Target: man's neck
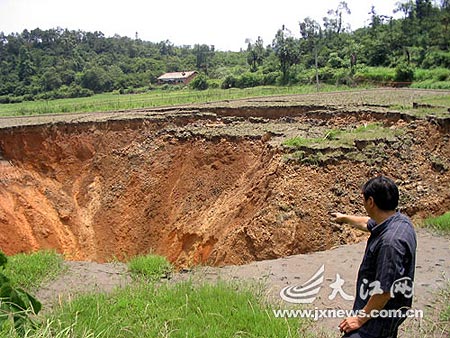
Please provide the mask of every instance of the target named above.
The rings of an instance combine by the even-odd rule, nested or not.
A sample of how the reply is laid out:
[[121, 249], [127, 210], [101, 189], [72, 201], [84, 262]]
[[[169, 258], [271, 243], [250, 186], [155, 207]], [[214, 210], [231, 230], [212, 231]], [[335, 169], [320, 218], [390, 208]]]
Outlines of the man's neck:
[[386, 211], [378, 210], [374, 216], [375, 217], [371, 217], [375, 220], [376, 224], [380, 224], [384, 222], [387, 219], [395, 214], [396, 213], [395, 209], [394, 211]]

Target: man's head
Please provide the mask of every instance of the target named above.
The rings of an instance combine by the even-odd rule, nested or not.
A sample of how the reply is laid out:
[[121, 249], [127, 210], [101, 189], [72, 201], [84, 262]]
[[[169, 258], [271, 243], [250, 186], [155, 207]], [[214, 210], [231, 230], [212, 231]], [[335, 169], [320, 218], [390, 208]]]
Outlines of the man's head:
[[399, 192], [397, 187], [395, 183], [390, 179], [384, 176], [378, 176], [367, 181], [362, 188], [362, 192], [365, 200], [365, 205], [374, 203], [378, 209], [385, 211], [394, 211], [397, 209], [399, 197]]

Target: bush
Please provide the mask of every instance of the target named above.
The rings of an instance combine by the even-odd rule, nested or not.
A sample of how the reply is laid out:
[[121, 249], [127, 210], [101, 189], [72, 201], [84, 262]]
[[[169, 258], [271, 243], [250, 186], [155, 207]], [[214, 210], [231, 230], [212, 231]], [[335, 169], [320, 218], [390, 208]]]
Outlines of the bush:
[[10, 103], [10, 96], [8, 95], [1, 95], [0, 98], [0, 104], [6, 104]]
[[310, 69], [302, 71], [303, 72], [298, 73], [296, 77], [297, 83], [302, 84], [309, 85], [307, 84], [315, 83], [316, 81], [315, 76], [316, 72], [315, 68], [310, 68]]
[[334, 52], [333, 52], [329, 54], [327, 65], [332, 68], [343, 68], [345, 62], [339, 57], [338, 53]]
[[236, 77], [232, 75], [228, 75], [224, 80], [221, 85], [221, 88], [224, 89], [234, 88], [236, 87], [236, 83], [237, 81]]
[[204, 90], [208, 89], [208, 79], [206, 75], [200, 74], [199, 73], [189, 84], [189, 85], [192, 89], [199, 90]]
[[319, 69], [319, 80], [323, 82], [329, 83], [333, 83], [334, 81], [334, 71], [332, 68], [328, 67], [324, 67]]
[[258, 86], [262, 84], [262, 75], [258, 73], [256, 73], [246, 72], [237, 78], [236, 85], [239, 88], [249, 88]]
[[282, 74], [279, 72], [270, 72], [266, 74], [263, 74], [262, 81], [262, 85], [275, 85], [277, 82], [277, 78]]
[[394, 80], [398, 82], [412, 82], [414, 79], [414, 68], [409, 65], [405, 63], [400, 63], [395, 69], [395, 75]]
[[208, 79], [208, 88], [215, 89], [221, 88], [221, 85], [222, 83], [220, 79]]
[[414, 78], [417, 81], [423, 81], [427, 80], [440, 81], [445, 81], [450, 80], [450, 69], [442, 68], [437, 68], [433, 69], [416, 69], [415, 73]]
[[447, 51], [435, 50], [427, 53], [421, 65], [424, 68], [438, 68], [436, 67], [450, 68], [450, 52]]

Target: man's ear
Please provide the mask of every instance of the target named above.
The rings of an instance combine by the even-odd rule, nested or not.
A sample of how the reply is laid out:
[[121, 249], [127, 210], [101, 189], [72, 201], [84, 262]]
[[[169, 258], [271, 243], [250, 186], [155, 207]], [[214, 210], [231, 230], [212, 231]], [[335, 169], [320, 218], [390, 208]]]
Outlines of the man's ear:
[[374, 200], [372, 196], [371, 196], [367, 199], [366, 203], [367, 202], [372, 209], [375, 205], [375, 204]]

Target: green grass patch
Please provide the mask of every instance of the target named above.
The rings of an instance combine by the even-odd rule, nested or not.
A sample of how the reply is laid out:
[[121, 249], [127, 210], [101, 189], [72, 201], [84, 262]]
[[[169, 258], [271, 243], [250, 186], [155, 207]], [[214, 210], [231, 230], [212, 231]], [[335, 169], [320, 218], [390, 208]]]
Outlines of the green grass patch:
[[387, 143], [396, 141], [398, 136], [404, 132], [400, 129], [385, 128], [381, 123], [372, 123], [354, 127], [350, 127], [343, 129], [335, 129], [324, 131], [321, 137], [296, 137], [286, 140], [281, 144], [288, 149], [289, 154], [284, 155], [284, 161], [292, 161], [312, 165], [318, 165], [326, 163], [334, 163], [339, 160], [346, 159], [353, 161], [364, 162], [371, 164], [381, 162], [385, 159], [384, 148]]
[[447, 107], [450, 108], [450, 95], [442, 95], [438, 96], [431, 96], [420, 99], [419, 102], [437, 106]]
[[257, 294], [249, 287], [221, 282], [214, 284], [195, 285], [190, 282], [183, 282], [176, 284], [164, 284], [157, 286], [152, 283], [142, 283], [118, 290], [110, 294], [97, 294], [81, 296], [52, 313], [47, 320], [53, 327], [53, 332], [69, 330], [72, 337], [115, 337], [120, 338], [137, 337], [258, 337], [298, 337], [297, 331], [302, 322], [296, 319], [280, 319], [275, 317], [270, 306], [260, 301]]
[[63, 261], [62, 256], [53, 251], [40, 251], [30, 254], [19, 254], [8, 257], [8, 262], [3, 273], [10, 279], [12, 286], [19, 287], [26, 289], [38, 288], [43, 282], [51, 279], [58, 275], [63, 270]]
[[[239, 99], [257, 97], [311, 93], [316, 92], [316, 87], [311, 85], [306, 85], [302, 86], [291, 86], [287, 87], [275, 86], [265, 86], [242, 89], [231, 88], [226, 90], [220, 89], [210, 89], [202, 91], [194, 90], [185, 88], [180, 90], [166, 90], [158, 89], [142, 94], [133, 94], [123, 95], [115, 93], [98, 94], [90, 97], [70, 99], [61, 99], [46, 101], [32, 101], [8, 104], [0, 104], [0, 116], [16, 116], [46, 114], [84, 112], [100, 112], [142, 108], [148, 108], [198, 103], [203, 103], [227, 100]], [[326, 92], [350, 89], [349, 87], [343, 86], [322, 85], [321, 91]]]
[[310, 147], [315, 149], [332, 148], [347, 146], [352, 146], [356, 140], [363, 140], [368, 141], [378, 139], [383, 139], [392, 140], [397, 135], [401, 133], [401, 131], [383, 127], [380, 123], [363, 124], [355, 128], [335, 129], [325, 131], [322, 137], [296, 137], [286, 140], [282, 143], [284, 146], [293, 148]]
[[140, 276], [152, 280], [157, 280], [163, 277], [167, 277], [170, 273], [172, 271], [172, 267], [169, 261], [164, 257], [156, 255], [146, 255], [144, 256], [137, 256], [132, 258], [128, 263], [128, 267], [131, 273], [132, 273], [136, 276]]
[[422, 82], [422, 81], [431, 80], [437, 82], [450, 80], [450, 69], [442, 68], [426, 69], [422, 69], [418, 68], [420, 69], [416, 69], [414, 73], [414, 77], [415, 81]]
[[354, 74], [354, 78], [356, 82], [363, 82], [367, 81], [372, 82], [390, 82], [394, 80], [395, 76], [395, 68], [383, 67], [379, 67], [359, 66]]
[[448, 234], [450, 234], [450, 211], [442, 215], [436, 217], [432, 217], [428, 218], [423, 221], [424, 226], [429, 227], [436, 230], [444, 232]]
[[444, 90], [450, 90], [450, 81], [444, 81], [424, 80], [426, 81], [415, 82], [411, 84], [410, 88], [426, 89], [430, 89], [437, 90], [435, 89]]

